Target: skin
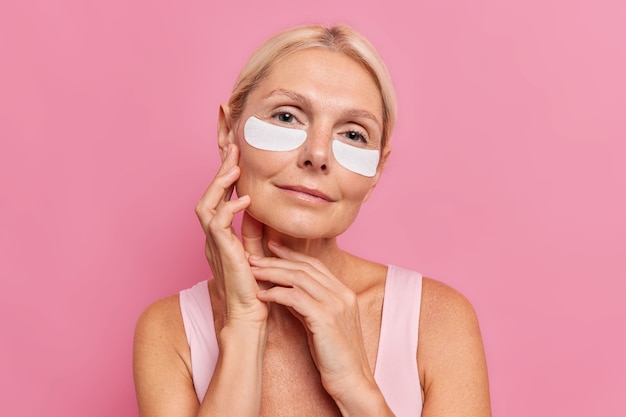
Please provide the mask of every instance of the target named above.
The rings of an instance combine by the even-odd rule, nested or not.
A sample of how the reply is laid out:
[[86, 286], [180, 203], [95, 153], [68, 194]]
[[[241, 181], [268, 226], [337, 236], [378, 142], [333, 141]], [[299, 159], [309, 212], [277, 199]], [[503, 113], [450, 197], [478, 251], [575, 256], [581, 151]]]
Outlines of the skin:
[[[373, 377], [378, 342], [386, 267], [345, 253], [337, 245], [336, 237], [350, 225], [376, 185], [391, 149], [381, 149], [381, 163], [375, 177], [364, 177], [344, 169], [334, 159], [329, 145], [333, 137], [369, 149], [380, 149], [382, 110], [380, 95], [373, 79], [358, 63], [341, 54], [312, 48], [289, 56], [289, 65], [277, 62], [267, 78], [249, 95], [241, 120], [230, 120], [228, 106], [221, 106], [217, 137], [223, 164], [195, 209], [207, 237], [204, 251], [215, 278], [208, 282], [220, 352], [215, 371], [203, 401], [199, 404], [192, 384], [190, 355], [182, 321], [178, 296], [173, 296], [151, 305], [137, 323], [134, 348], [134, 371], [140, 416], [393, 416]], [[479, 327], [471, 304], [460, 294], [442, 283], [424, 278], [417, 359], [424, 402], [423, 416], [491, 416], [487, 372]], [[295, 151], [267, 152], [250, 147], [243, 138], [243, 124], [251, 115], [272, 123], [307, 130], [307, 142]], [[240, 241], [231, 225], [235, 214], [244, 212]], [[230, 199], [236, 183], [239, 199]]]

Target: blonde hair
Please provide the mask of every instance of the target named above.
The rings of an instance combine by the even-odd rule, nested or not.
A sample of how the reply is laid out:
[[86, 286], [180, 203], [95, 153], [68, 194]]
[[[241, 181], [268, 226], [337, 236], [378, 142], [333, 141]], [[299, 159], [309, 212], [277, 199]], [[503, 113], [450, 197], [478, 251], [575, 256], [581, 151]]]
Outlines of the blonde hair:
[[229, 102], [230, 116], [236, 122], [240, 117], [249, 95], [270, 72], [275, 63], [293, 53], [311, 48], [319, 48], [344, 54], [362, 65], [371, 75], [375, 81], [380, 92], [383, 110], [383, 131], [381, 141], [382, 149], [387, 144], [393, 130], [396, 119], [396, 103], [395, 92], [387, 68], [376, 50], [363, 36], [347, 25], [337, 25], [330, 27], [319, 25], [307, 25], [293, 28], [276, 34], [259, 47], [252, 55], [244, 66], [235, 82]]

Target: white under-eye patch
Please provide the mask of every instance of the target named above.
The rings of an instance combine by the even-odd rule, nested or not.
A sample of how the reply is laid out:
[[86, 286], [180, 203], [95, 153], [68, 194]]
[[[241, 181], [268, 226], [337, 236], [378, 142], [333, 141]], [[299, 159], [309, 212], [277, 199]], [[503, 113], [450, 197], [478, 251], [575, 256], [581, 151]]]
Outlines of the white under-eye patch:
[[244, 129], [244, 138], [249, 145], [258, 149], [270, 151], [288, 151], [293, 150], [301, 146], [306, 141], [306, 131], [298, 129], [279, 126], [262, 121], [255, 117], [250, 117], [246, 122]]
[[333, 140], [332, 145], [333, 154], [338, 163], [339, 163], [347, 169], [358, 174], [368, 177], [372, 177], [376, 175], [380, 154], [380, 150], [365, 149], [356, 147], [337, 140]]
[[[275, 125], [261, 120], [255, 117], [250, 117], [246, 122], [244, 129], [244, 137], [247, 143], [251, 146], [258, 149], [270, 151], [287, 151], [294, 150], [301, 146], [305, 141], [307, 136], [307, 132], [303, 130]], [[376, 173], [380, 154], [379, 150], [362, 149], [345, 143], [338, 140], [333, 140], [332, 145], [332, 151], [335, 158], [338, 163], [347, 169], [358, 174], [369, 177], [373, 177]]]

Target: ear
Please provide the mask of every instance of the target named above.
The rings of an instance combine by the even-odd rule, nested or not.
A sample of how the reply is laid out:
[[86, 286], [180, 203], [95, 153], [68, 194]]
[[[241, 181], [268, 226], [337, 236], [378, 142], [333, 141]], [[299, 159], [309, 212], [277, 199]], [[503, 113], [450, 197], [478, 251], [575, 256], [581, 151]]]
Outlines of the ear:
[[367, 193], [363, 200], [364, 203], [368, 200], [377, 184], [379, 181], [383, 171], [390, 156], [392, 148], [389, 144], [385, 146], [382, 152], [381, 159], [376, 173], [372, 181], [370, 188]]
[[222, 161], [223, 161], [226, 155], [226, 150], [229, 144], [235, 143], [235, 127], [230, 116], [230, 107], [226, 104], [221, 104], [220, 106], [218, 120], [218, 144]]

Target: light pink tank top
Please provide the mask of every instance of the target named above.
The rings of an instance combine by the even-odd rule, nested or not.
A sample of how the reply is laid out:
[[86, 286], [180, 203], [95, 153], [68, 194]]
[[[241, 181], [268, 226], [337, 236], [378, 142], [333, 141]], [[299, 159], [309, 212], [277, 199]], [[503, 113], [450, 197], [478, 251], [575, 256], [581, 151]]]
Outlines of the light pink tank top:
[[[385, 398], [388, 405], [397, 417], [421, 416], [422, 404], [421, 389], [416, 358], [422, 283], [422, 274], [389, 265], [386, 279], [379, 344], [374, 375], [375, 379]], [[218, 348], [207, 281], [203, 281], [188, 289], [180, 292], [180, 304], [185, 330], [191, 353], [192, 375], [197, 398], [202, 401], [214, 371], [218, 355]]]

